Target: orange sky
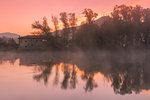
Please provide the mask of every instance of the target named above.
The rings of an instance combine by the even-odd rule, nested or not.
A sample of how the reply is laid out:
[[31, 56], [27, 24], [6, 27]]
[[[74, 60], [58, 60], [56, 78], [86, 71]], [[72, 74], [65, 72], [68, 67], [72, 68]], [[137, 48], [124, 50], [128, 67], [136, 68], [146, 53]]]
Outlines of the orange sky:
[[47, 17], [49, 22], [50, 26], [52, 26], [51, 20], [51, 16], [52, 14], [58, 16], [60, 12], [66, 11], [67, 12], [75, 12], [78, 17], [81, 17], [81, 14], [84, 8], [90, 8], [101, 15], [105, 15], [109, 13], [116, 4], [120, 5], [121, 4], [125, 4], [134, 5], [139, 4], [145, 7], [150, 7], [150, 0], [0, 0], [0, 33], [5, 32], [10, 32], [17, 33], [21, 35], [26, 35], [33, 31], [31, 28], [31, 24], [35, 21], [38, 20], [42, 20], [43, 16]]

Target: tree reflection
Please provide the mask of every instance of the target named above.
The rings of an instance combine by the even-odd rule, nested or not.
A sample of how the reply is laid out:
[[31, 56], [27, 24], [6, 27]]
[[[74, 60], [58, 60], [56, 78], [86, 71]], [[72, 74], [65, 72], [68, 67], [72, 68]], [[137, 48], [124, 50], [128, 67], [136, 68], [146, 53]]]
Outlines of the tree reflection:
[[68, 87], [68, 83], [70, 76], [70, 72], [67, 64], [65, 67], [64, 65], [64, 77], [61, 88], [63, 89], [67, 89]]
[[84, 87], [85, 91], [86, 92], [90, 92], [95, 88], [98, 86], [95, 82], [94, 77], [93, 79], [94, 75], [93, 74], [89, 74], [88, 76], [88, 74], [84, 74], [82, 77], [83, 80], [86, 80], [86, 86]]
[[[53, 71], [54, 76], [53, 83], [55, 85], [61, 85], [61, 89], [67, 90], [68, 88], [71, 89], [76, 89], [79, 78], [81, 78], [81, 82], [84, 80], [85, 84], [84, 88], [85, 92], [90, 92], [94, 90], [94, 89], [98, 87], [98, 85], [96, 81], [95, 75], [99, 72], [104, 75], [105, 78], [111, 82], [111, 85], [115, 93], [118, 94], [122, 95], [135, 93], [139, 93], [143, 90], [150, 90], [150, 69], [149, 58], [150, 54], [149, 52], [143, 53], [135, 53], [131, 53], [127, 52], [118, 54], [118, 52], [114, 53], [115, 52], [109, 54], [105, 55], [102, 56], [102, 53], [95, 53], [91, 54], [87, 53], [75, 53], [71, 55], [74, 55], [70, 57], [68, 56], [72, 53], [68, 53], [67, 58], [65, 54], [52, 53], [54, 54], [41, 53], [39, 56], [39, 53], [35, 53], [31, 52], [33, 53], [26, 53], [24, 54], [20, 53], [15, 53], [11, 54], [11, 53], [0, 54], [0, 62], [7, 61], [11, 62], [15, 62], [16, 59], [19, 59], [20, 63], [20, 65], [29, 66], [36, 66], [36, 72], [34, 76], [33, 75], [33, 79], [39, 82], [40, 81], [44, 81], [45, 85], [49, 84], [48, 83], [48, 80], [51, 75], [52, 71]], [[61, 77], [63, 77], [62, 81]]]
[[120, 78], [122, 77], [117, 76], [113, 78], [112, 85], [113, 88], [115, 93], [117, 93], [122, 94], [122, 95], [127, 93], [130, 94], [132, 93], [131, 86], [132, 82], [131, 84], [131, 80], [129, 76], [127, 75], [123, 76], [123, 79]]
[[59, 72], [58, 65], [56, 65], [56, 72], [54, 81], [54, 85], [58, 85], [59, 79]]
[[[125, 63], [121, 63], [117, 62], [115, 64], [113, 63], [111, 71], [109, 74], [110, 78], [111, 78], [112, 84], [111, 86], [113, 87], [115, 93], [118, 94], [124, 95], [127, 94], [132, 94], [133, 92], [138, 93], [140, 93], [142, 90], [144, 85], [143, 80], [143, 75], [144, 69], [141, 67], [143, 67], [142, 65], [144, 64], [140, 65], [142, 64], [138, 62], [134, 63], [129, 61], [126, 62], [125, 60]], [[119, 66], [117, 68], [116, 64], [117, 65]], [[117, 69], [120, 68], [119, 70]], [[114, 64], [115, 66], [113, 66]]]
[[33, 80], [34, 79], [38, 81], [42, 80], [43, 78], [45, 85], [48, 83], [48, 80], [51, 73], [53, 63], [49, 63], [51, 64], [48, 64], [44, 66], [40, 66], [38, 69], [41, 73], [33, 76]]
[[72, 75], [70, 81], [71, 89], [75, 89], [76, 87], [77, 79], [77, 75], [76, 77], [77, 72], [74, 65], [73, 66], [72, 74], [70, 75]]

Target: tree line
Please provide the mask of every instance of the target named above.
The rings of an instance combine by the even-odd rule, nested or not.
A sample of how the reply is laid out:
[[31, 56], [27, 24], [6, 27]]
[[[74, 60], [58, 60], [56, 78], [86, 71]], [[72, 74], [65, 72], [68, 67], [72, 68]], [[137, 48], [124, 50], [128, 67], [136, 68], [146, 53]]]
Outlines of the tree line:
[[[38, 20], [32, 24], [32, 28], [38, 30], [36, 31], [31, 34], [42, 36], [47, 42], [47, 47], [54, 49], [62, 49], [69, 48], [73, 49], [77, 48], [86, 49], [96, 49], [94, 48], [103, 49], [112, 49], [123, 48], [127, 49], [134, 48], [149, 48], [150, 40], [150, 8], [144, 8], [139, 5], [134, 6], [136, 7], [124, 5], [116, 5], [113, 10], [109, 16], [102, 16], [106, 18], [105, 19], [102, 23], [102, 25], [98, 26], [99, 25], [95, 24], [95, 20], [99, 14], [95, 13], [92, 9], [85, 9], [82, 13], [86, 19], [86, 21], [82, 22], [80, 26], [77, 26], [78, 19], [76, 17], [75, 13], [71, 13], [63, 12], [60, 13], [60, 18], [56, 17], [57, 16], [52, 16], [52, 21], [56, 30], [53, 32], [49, 25], [46, 17], [43, 18], [43, 22], [41, 24]], [[59, 25], [59, 21], [61, 21], [63, 28], [62, 30], [59, 30], [60, 26]]]

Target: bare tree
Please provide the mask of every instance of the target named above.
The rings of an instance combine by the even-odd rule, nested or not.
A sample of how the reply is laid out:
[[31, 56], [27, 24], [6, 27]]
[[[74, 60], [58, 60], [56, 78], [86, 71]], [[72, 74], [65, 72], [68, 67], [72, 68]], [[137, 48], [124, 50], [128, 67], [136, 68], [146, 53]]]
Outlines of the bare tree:
[[51, 30], [48, 24], [47, 19], [45, 16], [43, 19], [43, 23], [42, 24], [38, 21], [34, 21], [36, 22], [32, 24], [32, 28], [35, 29], [39, 30], [31, 34], [42, 35], [49, 35], [50, 32], [51, 34], [50, 30]]

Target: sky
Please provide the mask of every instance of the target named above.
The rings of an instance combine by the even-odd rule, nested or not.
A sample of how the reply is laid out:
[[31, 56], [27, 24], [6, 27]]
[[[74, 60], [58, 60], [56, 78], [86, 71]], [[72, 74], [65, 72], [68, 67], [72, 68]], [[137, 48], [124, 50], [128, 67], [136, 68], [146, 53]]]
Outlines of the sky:
[[38, 20], [41, 21], [43, 17], [47, 17], [49, 24], [51, 27], [53, 26], [51, 20], [51, 15], [54, 15], [59, 17], [59, 13], [62, 12], [72, 12], [76, 13], [76, 15], [81, 21], [82, 15], [82, 11], [83, 13], [84, 8], [90, 8], [94, 11], [98, 13], [99, 13], [100, 17], [102, 15], [107, 15], [112, 11], [114, 6], [117, 5], [125, 4], [130, 5], [140, 5], [144, 7], [150, 7], [150, 0], [0, 0], [0, 33], [7, 32], [17, 33], [18, 34], [24, 36], [22, 35], [26, 35], [30, 34], [33, 30], [31, 27], [31, 24]]

